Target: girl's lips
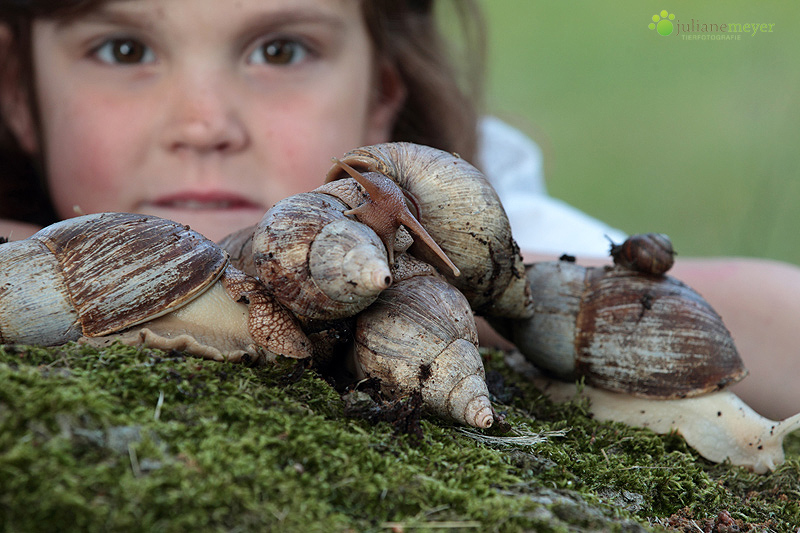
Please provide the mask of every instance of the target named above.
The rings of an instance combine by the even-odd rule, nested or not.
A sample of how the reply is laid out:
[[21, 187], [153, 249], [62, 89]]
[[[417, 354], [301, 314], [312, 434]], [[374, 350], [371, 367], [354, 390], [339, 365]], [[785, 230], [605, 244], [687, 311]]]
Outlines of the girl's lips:
[[216, 191], [209, 192], [182, 192], [157, 198], [149, 203], [155, 207], [164, 208], [194, 210], [220, 210], [253, 209], [266, 210], [263, 206], [257, 203], [251, 201], [247, 198], [238, 194]]

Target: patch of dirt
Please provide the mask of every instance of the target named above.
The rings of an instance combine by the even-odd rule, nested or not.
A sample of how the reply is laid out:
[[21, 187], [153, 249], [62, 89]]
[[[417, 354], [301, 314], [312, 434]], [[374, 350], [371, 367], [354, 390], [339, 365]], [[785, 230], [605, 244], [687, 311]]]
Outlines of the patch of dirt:
[[415, 392], [408, 397], [392, 400], [385, 400], [380, 391], [380, 381], [374, 377], [357, 384], [356, 388], [345, 393], [342, 397], [344, 404], [344, 414], [349, 417], [362, 418], [373, 424], [381, 422], [387, 422], [393, 427], [395, 435], [407, 435], [421, 441], [423, 437], [421, 422], [423, 414], [421, 393]]
[[771, 531], [773, 524], [769, 521], [765, 523], [757, 524], [745, 524], [742, 520], [733, 518], [728, 510], [722, 510], [715, 517], [709, 518], [695, 518], [691, 510], [687, 508], [684, 508], [671, 516], [660, 524], [670, 530], [685, 533], [698, 533], [702, 531], [704, 533], [752, 533], [764, 531]]

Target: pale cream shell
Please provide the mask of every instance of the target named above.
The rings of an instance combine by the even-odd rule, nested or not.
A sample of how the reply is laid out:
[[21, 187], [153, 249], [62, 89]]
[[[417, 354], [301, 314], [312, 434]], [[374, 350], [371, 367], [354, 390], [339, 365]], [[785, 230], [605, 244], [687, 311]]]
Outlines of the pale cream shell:
[[426, 409], [442, 417], [461, 423], [483, 428], [491, 426], [494, 416], [486, 385], [483, 364], [477, 346], [477, 330], [468, 302], [458, 291], [443, 280], [431, 275], [419, 275], [398, 282], [382, 293], [378, 300], [358, 317], [356, 329], [355, 363], [360, 376], [379, 378], [383, 392], [393, 399], [419, 391]]
[[353, 315], [366, 308], [392, 280], [385, 247], [372, 229], [342, 214], [349, 207], [327, 194], [312, 192], [294, 195], [279, 202], [267, 212], [254, 233], [252, 244], [253, 258], [257, 275], [279, 301], [299, 317], [326, 320], [345, 318]]

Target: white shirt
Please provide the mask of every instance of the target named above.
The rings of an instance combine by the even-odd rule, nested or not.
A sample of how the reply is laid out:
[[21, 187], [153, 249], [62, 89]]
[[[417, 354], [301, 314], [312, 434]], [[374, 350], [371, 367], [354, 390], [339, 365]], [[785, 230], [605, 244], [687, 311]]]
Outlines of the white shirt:
[[582, 257], [608, 257], [610, 245], [608, 238], [619, 244], [627, 237], [624, 233], [597, 220], [560, 200], [548, 196], [544, 181], [541, 149], [535, 143], [521, 132], [494, 117], [484, 117], [479, 127], [479, 142], [478, 165], [491, 182], [500, 197], [509, 219], [515, 240], [523, 251], [557, 255], [566, 254]]

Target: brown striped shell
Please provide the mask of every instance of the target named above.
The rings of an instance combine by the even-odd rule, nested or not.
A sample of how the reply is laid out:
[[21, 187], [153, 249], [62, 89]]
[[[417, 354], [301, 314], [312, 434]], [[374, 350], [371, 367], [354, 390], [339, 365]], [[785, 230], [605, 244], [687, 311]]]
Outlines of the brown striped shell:
[[[518, 247], [512, 236], [508, 219], [496, 193], [481, 172], [458, 156], [426, 146], [403, 142], [372, 145], [349, 151], [340, 160], [361, 172], [376, 172], [387, 176], [400, 186], [408, 198], [414, 215], [462, 273], [457, 278], [443, 269], [443, 273], [451, 283], [463, 292], [476, 312], [495, 316], [524, 317], [530, 316], [532, 309], [521, 257]], [[416, 244], [410, 249], [411, 253], [432, 264], [437, 264], [437, 259]], [[338, 162], [327, 175], [326, 182], [341, 179], [347, 175]]]
[[656, 276], [618, 268], [587, 268], [565, 261], [532, 264], [527, 268], [536, 308], [533, 318], [513, 324], [513, 340], [522, 353], [536, 366], [562, 379], [584, 378], [587, 384], [606, 390], [646, 397], [667, 399], [691, 397], [721, 389], [744, 378], [746, 371], [731, 336], [719, 316], [707, 302], [688, 286], [669, 276]]
[[59, 344], [84, 336], [91, 337], [107, 335], [171, 312], [198, 297], [222, 275], [228, 263], [228, 255], [212, 242], [181, 224], [151, 216], [121, 213], [104, 213], [73, 218], [51, 225], [25, 240], [3, 244], [0, 248], [0, 342]]

